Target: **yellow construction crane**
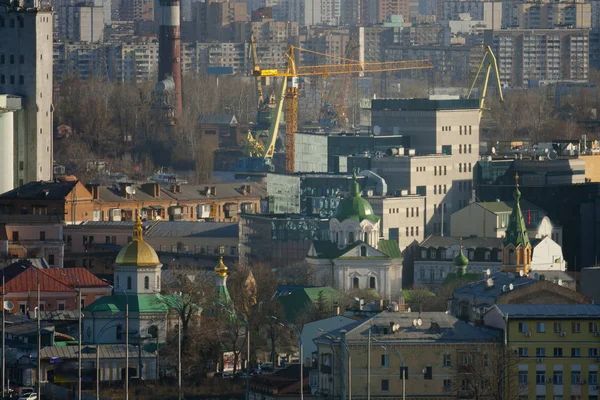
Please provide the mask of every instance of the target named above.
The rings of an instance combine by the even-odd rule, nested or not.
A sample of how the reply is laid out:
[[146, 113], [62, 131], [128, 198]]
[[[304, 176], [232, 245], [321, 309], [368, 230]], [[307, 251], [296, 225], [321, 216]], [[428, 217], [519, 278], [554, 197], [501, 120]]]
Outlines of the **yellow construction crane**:
[[481, 72], [485, 69], [485, 74], [480, 95], [480, 106], [479, 119], [481, 120], [485, 107], [485, 102], [490, 74], [493, 70], [497, 87], [500, 103], [504, 102], [498, 67], [496, 58], [490, 46], [484, 46], [484, 54], [468, 94], [467, 98], [470, 99], [473, 94], [474, 89]]
[[[287, 65], [285, 70], [271, 69], [254, 69], [254, 75], [261, 77], [278, 77], [289, 78], [285, 97], [286, 103], [285, 107], [286, 125], [286, 171], [294, 173], [294, 153], [295, 149], [294, 142], [294, 135], [298, 128], [298, 96], [299, 76], [323, 76], [344, 74], [371, 73], [433, 68], [433, 64], [428, 60], [399, 61], [366, 63], [326, 54], [291, 46], [285, 55], [287, 59]], [[307, 52], [331, 58], [335, 58], [346, 61], [346, 63], [314, 66], [297, 66], [295, 53], [301, 51]]]

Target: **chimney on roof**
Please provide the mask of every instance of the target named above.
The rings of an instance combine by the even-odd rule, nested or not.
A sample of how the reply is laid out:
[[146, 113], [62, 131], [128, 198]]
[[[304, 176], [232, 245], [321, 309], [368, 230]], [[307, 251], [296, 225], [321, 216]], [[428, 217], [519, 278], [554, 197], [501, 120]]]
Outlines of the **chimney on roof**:
[[252, 193], [252, 186], [253, 185], [249, 184], [247, 186], [247, 191], [248, 193]]
[[158, 183], [152, 182], [150, 183], [146, 183], [142, 184], [141, 188], [142, 192], [146, 193], [148, 195], [153, 197], [154, 198], [158, 198], [160, 195], [160, 184]]
[[86, 187], [91, 194], [93, 200], [98, 200], [99, 198], [99, 185], [97, 184], [87, 184]]
[[181, 184], [175, 184], [175, 192], [181, 194]]
[[205, 186], [205, 196], [207, 196], [207, 197], [211, 195], [211, 187], [207, 186]]
[[216, 193], [216, 186], [212, 186], [211, 188], [211, 192], [213, 196], [214, 196], [218, 195]]

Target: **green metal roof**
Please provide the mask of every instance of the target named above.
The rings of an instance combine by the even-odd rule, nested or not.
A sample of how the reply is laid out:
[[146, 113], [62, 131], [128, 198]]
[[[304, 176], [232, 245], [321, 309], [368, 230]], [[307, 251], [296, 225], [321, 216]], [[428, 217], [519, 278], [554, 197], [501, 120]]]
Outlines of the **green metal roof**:
[[313, 246], [317, 254], [317, 258], [330, 259], [335, 259], [339, 257], [355, 246], [351, 245], [339, 249], [337, 243], [326, 240], [313, 240]]
[[287, 295], [278, 297], [278, 300], [283, 307], [286, 317], [289, 321], [293, 322], [303, 314], [309, 311], [317, 302], [321, 292], [326, 300], [328, 306], [332, 307], [334, 302], [339, 301], [340, 294], [336, 289], [329, 287], [311, 287], [309, 288], [304, 288], [301, 290], [294, 291]]
[[361, 222], [366, 219], [374, 223], [378, 222], [380, 218], [374, 214], [372, 207], [369, 202], [361, 197], [360, 192], [359, 185], [357, 181], [356, 171], [354, 171], [353, 180], [350, 190], [350, 196], [341, 200], [338, 206], [336, 217], [340, 222], [349, 219], [353, 219], [359, 222]]
[[509, 220], [504, 240], [504, 245], [505, 247], [511, 244], [517, 247], [521, 245], [525, 247], [531, 244], [528, 237], [527, 228], [520, 206], [520, 202], [519, 202], [521, 194], [517, 186], [514, 193], [515, 202]]
[[95, 312], [125, 312], [126, 306], [126, 299], [128, 299], [129, 307], [129, 311], [135, 313], [165, 313], [168, 311], [168, 307], [162, 299], [160, 295], [153, 294], [143, 295], [130, 295], [126, 296], [122, 294], [117, 294], [109, 296], [104, 296], [98, 299], [91, 304], [84, 308], [84, 311]]
[[379, 241], [378, 250], [385, 254], [390, 258], [395, 259], [399, 258], [403, 258], [402, 254], [399, 248], [397, 241], [393, 240], [383, 240], [383, 239]]

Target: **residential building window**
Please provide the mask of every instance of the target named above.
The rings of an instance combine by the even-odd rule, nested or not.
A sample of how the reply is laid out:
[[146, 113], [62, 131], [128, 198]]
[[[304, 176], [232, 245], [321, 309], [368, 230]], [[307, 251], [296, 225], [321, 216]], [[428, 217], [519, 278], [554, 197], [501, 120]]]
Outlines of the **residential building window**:
[[445, 367], [451, 367], [452, 363], [451, 359], [451, 355], [449, 354], [444, 354], [443, 365]]
[[443, 193], [446, 194], [447, 192], [447, 186], [445, 183], [443, 186]]
[[389, 391], [389, 380], [387, 379], [382, 379], [381, 382], [381, 391], [385, 391], [385, 392]]
[[12, 234], [12, 241], [19, 241], [19, 232], [17, 231], [13, 231]]
[[571, 325], [572, 329], [572, 333], [580, 333], [581, 329], [580, 324], [579, 322], [573, 322]]
[[427, 251], [426, 249], [422, 249], [421, 252], [421, 257], [422, 259], [426, 259], [427, 257]]
[[526, 371], [519, 371], [518, 374], [518, 380], [520, 385], [527, 385], [528, 383], [528, 372]]
[[359, 279], [358, 277], [354, 277], [352, 282], [353, 288], [358, 289], [359, 287]]
[[118, 324], [116, 328], [116, 340], [122, 340], [123, 338], [123, 329], [122, 325]]
[[545, 348], [541, 347], [543, 348], [536, 348], [536, 357], [546, 357]]
[[384, 367], [389, 367], [389, 355], [387, 354], [382, 354], [381, 357], [381, 366]]
[[437, 194], [437, 186], [435, 185], [433, 186], [434, 192], [434, 194]]
[[545, 384], [545, 371], [536, 371], [536, 384]]
[[57, 301], [57, 308], [60, 312], [61, 311], [65, 310], [65, 302], [64, 300], [61, 300]]
[[54, 265], [55, 263], [55, 258], [54, 254], [49, 254], [48, 257], [48, 262], [50, 265]]
[[416, 229], [416, 236], [419, 236], [419, 226], [417, 226]]
[[376, 289], [376, 278], [374, 277], [370, 277], [369, 282], [369, 287], [372, 289]]
[[39, 240], [41, 241], [45, 241], [46, 239], [46, 232], [44, 231], [40, 231], [39, 234]]
[[108, 244], [110, 243], [110, 236], [105, 236], [105, 243]]
[[528, 355], [528, 348], [518, 348], [518, 351], [519, 357], [527, 357]]
[[428, 366], [424, 368], [424, 379], [427, 380], [431, 380], [432, 378], [432, 367], [430, 366]]
[[19, 311], [21, 314], [25, 314], [27, 310], [27, 307], [26, 302], [22, 301], [19, 301], [18, 306], [19, 304]]
[[430, 252], [430, 257], [431, 259], [435, 259], [436, 257], [436, 249], [431, 249]]
[[562, 324], [559, 322], [554, 322], [554, 331], [555, 333], [559, 333], [562, 332]]
[[484, 259], [486, 260], [490, 260], [491, 258], [491, 253], [490, 251], [486, 251], [484, 255]]
[[414, 217], [414, 207], [411, 207], [411, 217]]
[[598, 371], [589, 371], [588, 376], [588, 384], [591, 385], [598, 385]]
[[472, 146], [470, 143], [468, 146], [468, 153], [472, 153]]
[[449, 379], [444, 379], [443, 384], [443, 391], [446, 392], [451, 390], [452, 386], [452, 381]]
[[459, 172], [462, 173], [462, 163], [459, 163]]
[[553, 376], [553, 383], [556, 385], [562, 385], [563, 383], [563, 375], [562, 371], [554, 371]]
[[131, 277], [127, 277], [127, 289], [130, 290], [132, 289], [132, 279]]
[[581, 371], [571, 371], [571, 384], [581, 384]]
[[446, 166], [442, 167], [444, 168], [444, 175], [448, 174], [447, 173], [447, 167]]
[[589, 325], [589, 331], [590, 333], [594, 333], [598, 332], [598, 323], [596, 322], [590, 322]]
[[438, 175], [437, 174], [437, 166], [434, 166], [434, 176]]
[[484, 367], [488, 367], [489, 365], [489, 356], [486, 354], [484, 354], [483, 357], [483, 365]]
[[459, 154], [462, 154], [462, 145], [459, 144]]
[[579, 348], [571, 348], [571, 357], [581, 357], [581, 349]]
[[588, 356], [591, 357], [598, 357], [598, 348], [589, 348], [588, 351]]
[[536, 325], [536, 332], [539, 333], [545, 333], [545, 323], [543, 322], [537, 322]]
[[409, 217], [409, 209], [407, 206], [406, 211], [406, 217]]
[[149, 289], [150, 284], [149, 281], [149, 277], [147, 276], [145, 277], [144, 278], [144, 289]]
[[518, 324], [518, 328], [520, 333], [527, 333], [528, 331], [528, 323], [526, 322], [519, 322]]
[[554, 357], [561, 357], [563, 356], [563, 352], [562, 350], [564, 349], [560, 348], [554, 348]]

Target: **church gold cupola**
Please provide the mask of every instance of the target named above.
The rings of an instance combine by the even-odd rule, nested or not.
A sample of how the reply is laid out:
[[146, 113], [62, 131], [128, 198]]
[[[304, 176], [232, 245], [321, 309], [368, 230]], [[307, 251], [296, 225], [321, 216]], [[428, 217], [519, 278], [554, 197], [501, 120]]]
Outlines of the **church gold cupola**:
[[517, 273], [522, 270], [524, 274], [529, 273], [532, 255], [532, 248], [528, 236], [526, 224], [520, 206], [520, 200], [521, 194], [518, 181], [519, 177], [518, 172], [515, 176], [516, 184], [514, 194], [514, 205], [509, 220], [505, 235], [503, 246], [503, 271], [508, 272]]

